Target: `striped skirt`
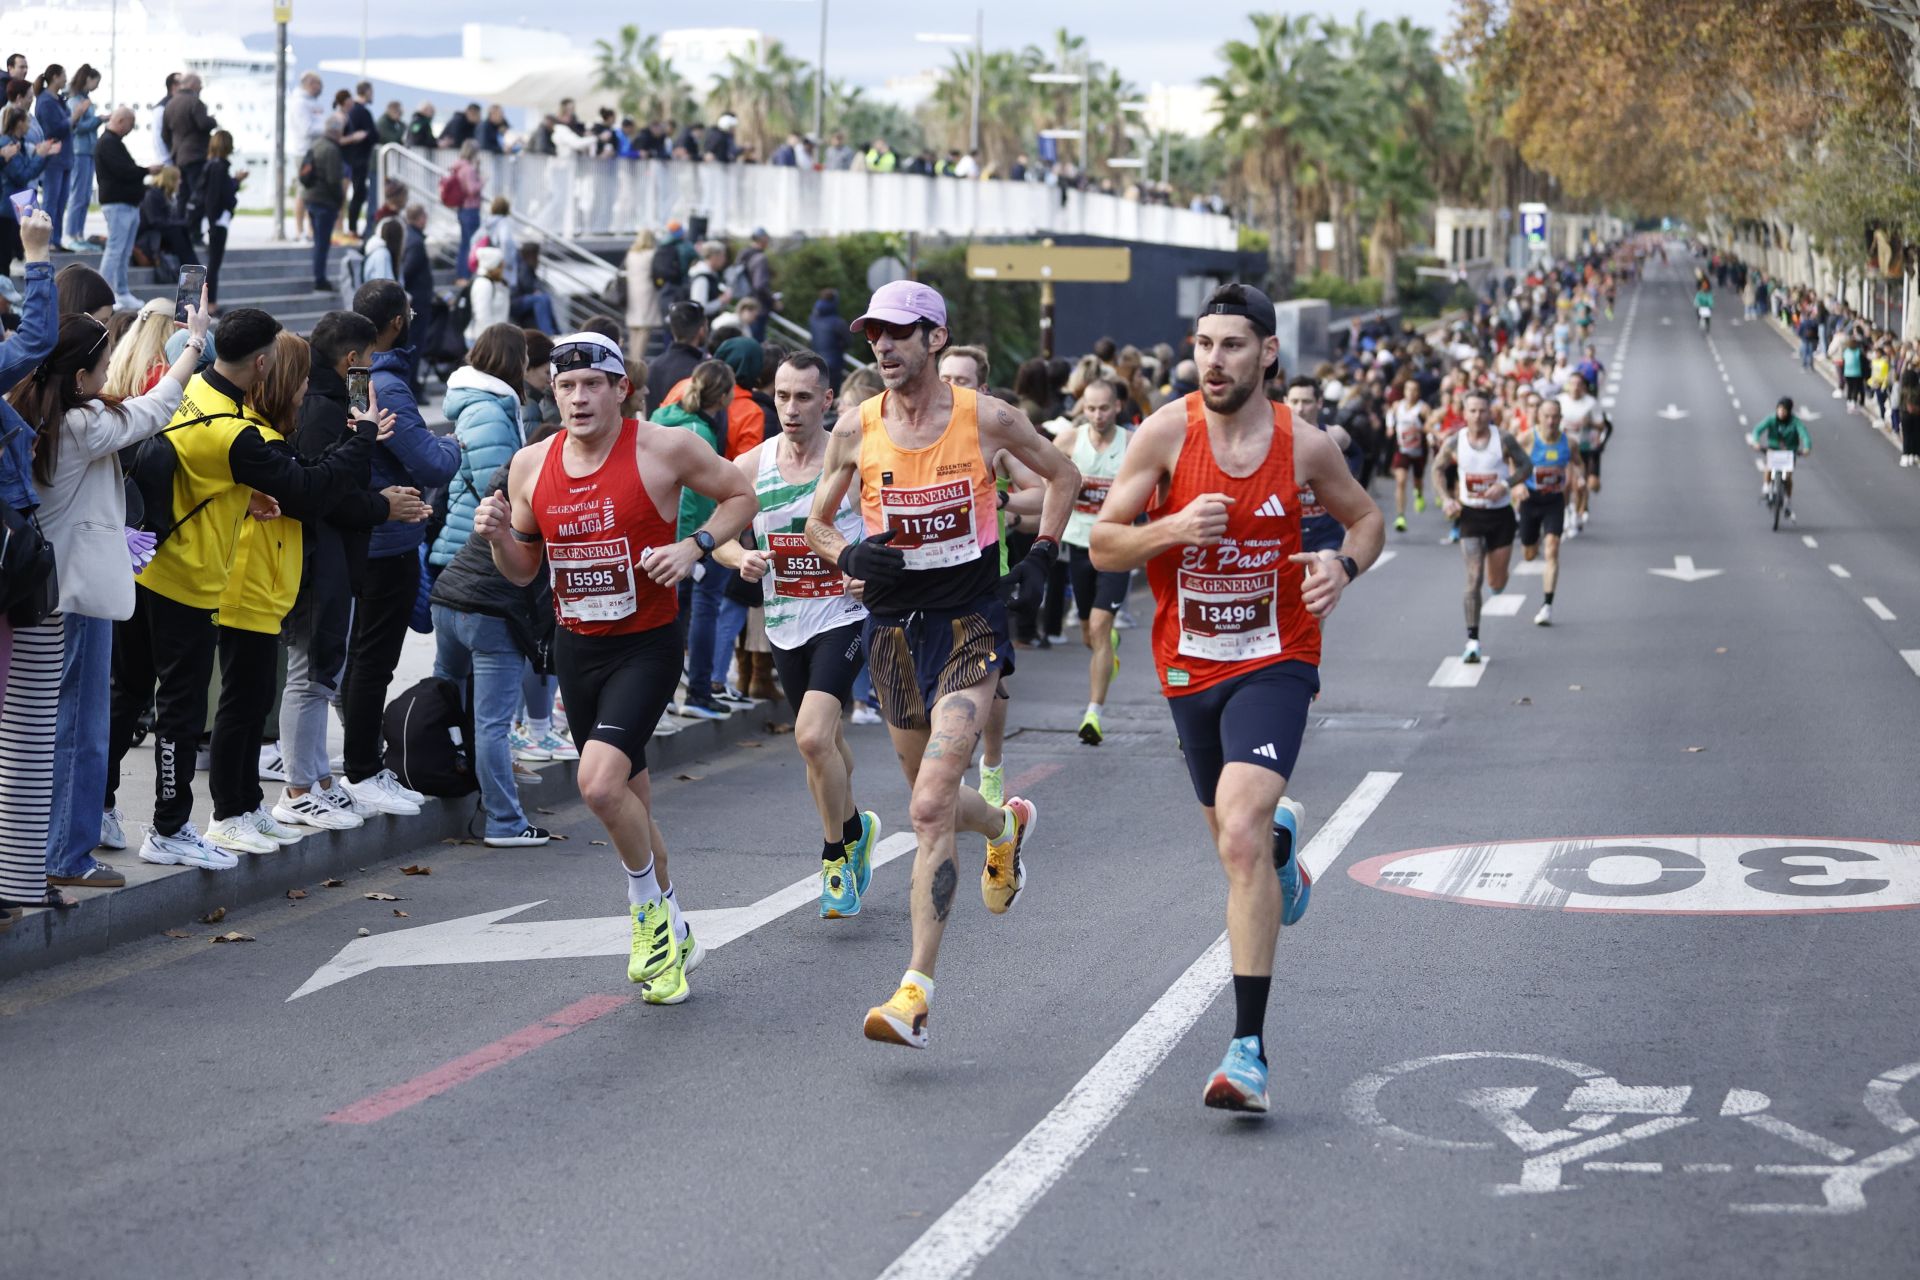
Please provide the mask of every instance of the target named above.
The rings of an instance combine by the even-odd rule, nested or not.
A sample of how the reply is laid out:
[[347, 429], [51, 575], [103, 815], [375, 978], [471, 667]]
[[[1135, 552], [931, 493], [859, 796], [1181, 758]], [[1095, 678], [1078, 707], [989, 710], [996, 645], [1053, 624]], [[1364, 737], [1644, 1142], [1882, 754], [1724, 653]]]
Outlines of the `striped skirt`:
[[53, 767], [59, 691], [64, 656], [64, 617], [57, 615], [41, 625], [13, 629], [11, 667], [0, 708], [0, 899], [16, 903], [44, 903], [48, 894], [46, 848], [53, 788]]

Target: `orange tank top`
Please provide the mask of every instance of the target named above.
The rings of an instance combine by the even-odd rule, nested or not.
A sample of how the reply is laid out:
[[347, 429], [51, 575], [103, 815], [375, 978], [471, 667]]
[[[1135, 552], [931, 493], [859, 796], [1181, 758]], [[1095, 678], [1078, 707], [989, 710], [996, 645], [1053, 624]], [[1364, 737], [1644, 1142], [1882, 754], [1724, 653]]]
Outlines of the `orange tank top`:
[[632, 634], [672, 623], [677, 616], [677, 592], [652, 581], [639, 566], [643, 552], [676, 541], [676, 521], [662, 517], [645, 488], [637, 468], [637, 420], [625, 419], [613, 449], [599, 468], [585, 476], [569, 476], [563, 463], [564, 435], [555, 438], [548, 448], [531, 496], [532, 510], [545, 545], [557, 621], [568, 630], [585, 635]]
[[993, 473], [983, 454], [978, 429], [978, 396], [973, 390], [952, 387], [952, 412], [946, 429], [934, 443], [912, 450], [899, 445], [888, 435], [883, 416], [887, 393], [868, 399], [861, 407], [862, 434], [859, 457], [862, 519], [869, 537], [888, 529], [895, 531], [890, 545], [903, 551], [908, 572], [901, 583], [884, 589], [869, 586], [865, 599], [870, 612], [889, 613], [965, 608], [996, 588], [999, 572], [997, 492]]
[[1148, 514], [1152, 520], [1172, 516], [1201, 494], [1218, 493], [1231, 497], [1226, 535], [1216, 547], [1177, 547], [1151, 559], [1146, 568], [1156, 605], [1151, 639], [1163, 693], [1170, 697], [1193, 693], [1258, 668], [1287, 660], [1319, 665], [1321, 629], [1300, 599], [1305, 567], [1288, 559], [1303, 549], [1295, 479], [1292, 417], [1284, 404], [1275, 403], [1272, 440], [1263, 462], [1247, 477], [1230, 477], [1215, 462], [1201, 395], [1186, 396], [1187, 428], [1166, 500]]

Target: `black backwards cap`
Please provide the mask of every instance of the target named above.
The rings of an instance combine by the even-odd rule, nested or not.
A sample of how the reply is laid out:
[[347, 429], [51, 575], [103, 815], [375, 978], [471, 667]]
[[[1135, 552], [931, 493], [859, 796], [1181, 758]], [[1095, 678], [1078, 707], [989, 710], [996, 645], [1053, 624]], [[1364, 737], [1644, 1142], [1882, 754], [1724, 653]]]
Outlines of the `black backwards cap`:
[[1272, 301], [1261, 291], [1254, 287], [1237, 283], [1228, 283], [1215, 290], [1203, 308], [1201, 316], [1235, 316], [1247, 318], [1261, 337], [1274, 336], [1277, 330], [1276, 310]]

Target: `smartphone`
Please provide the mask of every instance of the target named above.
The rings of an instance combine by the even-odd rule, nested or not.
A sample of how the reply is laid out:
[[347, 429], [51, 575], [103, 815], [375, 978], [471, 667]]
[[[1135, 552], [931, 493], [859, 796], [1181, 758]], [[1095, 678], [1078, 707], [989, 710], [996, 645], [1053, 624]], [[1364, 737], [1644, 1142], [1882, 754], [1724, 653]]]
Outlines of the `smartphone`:
[[370, 408], [370, 369], [366, 367], [352, 366], [347, 371], [347, 384], [350, 408], [354, 413], [367, 413]]
[[38, 210], [36, 188], [29, 187], [26, 190], [10, 194], [9, 198], [14, 208], [17, 221], [24, 221]]
[[186, 323], [188, 318], [187, 309], [200, 304], [207, 271], [204, 265], [183, 265], [180, 269], [176, 293], [175, 322]]

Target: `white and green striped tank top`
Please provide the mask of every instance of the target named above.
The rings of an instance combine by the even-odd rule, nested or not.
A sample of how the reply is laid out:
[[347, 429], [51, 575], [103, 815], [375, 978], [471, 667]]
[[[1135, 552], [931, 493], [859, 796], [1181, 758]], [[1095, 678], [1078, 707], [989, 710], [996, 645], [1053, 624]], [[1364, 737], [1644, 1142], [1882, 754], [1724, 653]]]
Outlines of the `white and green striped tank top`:
[[[846, 592], [846, 579], [836, 566], [816, 555], [804, 534], [819, 478], [798, 484], [790, 483], [780, 473], [778, 461], [779, 439], [765, 442], [754, 487], [760, 510], [754, 520], [755, 541], [769, 560], [769, 571], [763, 578], [764, 620], [770, 642], [785, 650], [796, 649], [820, 633], [864, 620], [868, 611]], [[835, 514], [835, 526], [850, 543], [864, 538], [863, 520], [854, 499], [857, 489], [851, 485]]]

